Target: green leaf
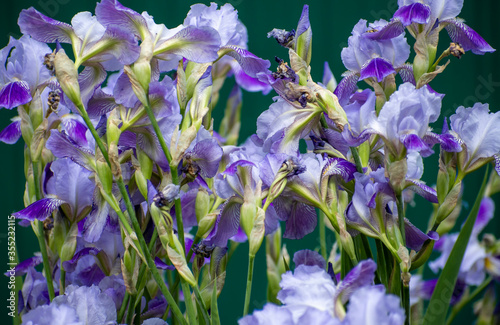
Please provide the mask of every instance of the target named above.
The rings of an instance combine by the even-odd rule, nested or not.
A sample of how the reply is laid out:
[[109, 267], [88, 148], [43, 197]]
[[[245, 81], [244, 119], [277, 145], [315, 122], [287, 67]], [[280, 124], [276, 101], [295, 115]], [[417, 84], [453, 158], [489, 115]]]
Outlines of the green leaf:
[[214, 279], [215, 283], [213, 287], [212, 297], [211, 306], [211, 324], [214, 325], [220, 325], [219, 313], [218, 309], [217, 300], [217, 280], [216, 278]]
[[473, 207], [469, 214], [465, 223], [459, 234], [456, 242], [454, 245], [447, 262], [442, 271], [428, 306], [424, 319], [424, 325], [437, 325], [444, 324], [458, 275], [461, 263], [472, 232], [473, 227], [477, 217], [481, 201], [483, 197], [487, 180], [488, 172], [488, 166], [483, 181], [483, 182]]

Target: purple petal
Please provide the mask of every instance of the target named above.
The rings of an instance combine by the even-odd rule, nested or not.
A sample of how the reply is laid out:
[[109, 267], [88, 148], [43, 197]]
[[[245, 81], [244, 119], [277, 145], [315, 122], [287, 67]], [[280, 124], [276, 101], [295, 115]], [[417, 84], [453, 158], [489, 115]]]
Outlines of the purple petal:
[[220, 46], [220, 37], [216, 30], [210, 27], [201, 27], [187, 26], [178, 32], [155, 49], [155, 57], [168, 59], [168, 55], [179, 55], [190, 61], [201, 63], [214, 62], [218, 57], [217, 52]]
[[429, 20], [431, 12], [430, 7], [424, 4], [416, 2], [409, 5], [403, 6], [398, 9], [395, 13], [393, 17], [394, 19], [398, 19], [405, 27], [413, 23], [423, 24], [427, 24]]
[[484, 197], [481, 202], [476, 221], [473, 228], [473, 233], [476, 237], [481, 232], [493, 217], [494, 216], [495, 204], [493, 200], [489, 197]]
[[49, 138], [46, 143], [46, 148], [52, 151], [53, 155], [59, 158], [69, 158], [76, 163], [87, 169], [92, 170], [92, 166], [94, 158], [92, 152], [88, 149], [80, 146], [71, 139], [68, 135], [57, 130], [52, 130]]
[[91, 205], [92, 195], [94, 188], [94, 182], [89, 179], [91, 172], [79, 165], [68, 159], [58, 159], [51, 164], [50, 168], [53, 174], [51, 178], [47, 180], [46, 187], [47, 193], [54, 195], [66, 203], [70, 205], [75, 220], [85, 208]]
[[293, 201], [288, 207], [288, 218], [286, 221], [286, 226], [285, 231], [283, 235], [284, 238], [293, 239], [300, 239], [314, 230], [317, 224], [317, 218], [316, 211], [313, 207], [298, 201]]
[[398, 20], [393, 20], [384, 26], [379, 30], [375, 30], [372, 32], [364, 32], [363, 37], [373, 40], [379, 40], [379, 41], [392, 39], [404, 33], [404, 27], [402, 23]]
[[82, 234], [84, 239], [90, 243], [94, 243], [100, 239], [107, 222], [109, 218], [110, 206], [101, 195], [99, 190], [95, 188], [93, 196], [92, 209], [89, 215], [86, 217]]
[[84, 124], [79, 121], [75, 115], [66, 115], [61, 118], [61, 121], [64, 129], [72, 140], [76, 143], [81, 146], [88, 146], [86, 135], [87, 128]]
[[360, 80], [366, 79], [371, 77], [376, 79], [379, 83], [387, 76], [396, 72], [391, 64], [391, 63], [381, 58], [374, 58], [362, 67], [360, 73]]
[[494, 157], [495, 163], [495, 170], [500, 177], [500, 154], [496, 154], [492, 157]]
[[201, 168], [200, 172], [204, 177], [211, 178], [215, 176], [218, 170], [221, 159], [223, 154], [223, 150], [215, 139], [207, 139], [197, 143], [191, 152], [187, 153], [191, 155], [192, 160]]
[[213, 245], [221, 247], [226, 247], [228, 239], [237, 234], [239, 226], [241, 203], [235, 201], [231, 199], [225, 203], [223, 207], [221, 207], [221, 211], [216, 220], [214, 227], [211, 232], [203, 242], [206, 245]]
[[310, 27], [309, 14], [309, 6], [304, 4], [300, 19], [299, 20], [296, 33], [296, 38], [297, 38], [302, 34], [307, 31]]
[[295, 264], [296, 267], [301, 264], [306, 265], [312, 266], [315, 265], [321, 268], [321, 269], [325, 269], [326, 263], [324, 259], [318, 252], [306, 249], [298, 251], [294, 254], [293, 260]]
[[106, 27], [111, 26], [121, 29], [125, 32], [131, 33], [137, 36], [141, 36], [142, 30], [147, 30], [147, 23], [143, 16], [131, 9], [124, 6], [119, 2], [115, 0], [103, 0], [97, 4], [95, 11], [98, 21]]
[[[13, 275], [16, 276], [20, 276], [26, 274], [28, 271], [28, 269], [33, 268], [38, 265], [42, 263], [43, 263], [43, 259], [41, 255], [40, 253], [40, 255], [36, 255], [21, 262], [14, 267], [14, 271]], [[8, 277], [12, 275], [9, 270], [8, 272], [4, 273]]]
[[[181, 207], [183, 222], [183, 227], [188, 228], [193, 227], [197, 225], [197, 222], [195, 208], [196, 198], [198, 193], [198, 189], [192, 189], [181, 195]], [[175, 207], [172, 207], [171, 214], [175, 220]], [[176, 222], [174, 219], [174, 228], [176, 224]], [[149, 197], [149, 191], [148, 194]]]
[[172, 265], [168, 265], [162, 261], [159, 257], [155, 257], [155, 259], [154, 261], [157, 268], [163, 270], [171, 270], [171, 271], [175, 270], [175, 267]]
[[1, 141], [7, 144], [13, 144], [17, 142], [21, 136], [22, 135], [21, 128], [21, 118], [17, 117], [13, 119], [13, 122], [3, 129], [0, 133], [0, 141]]
[[19, 219], [23, 219], [33, 221], [36, 219], [42, 221], [51, 215], [53, 211], [54, 211], [65, 202], [61, 200], [52, 198], [44, 198], [33, 203], [24, 209], [18, 212], [13, 213], [14, 216]]
[[325, 61], [324, 64], [324, 71], [322, 81], [323, 85], [329, 90], [333, 92], [337, 86], [337, 82], [333, 74], [327, 61]]
[[495, 50], [476, 32], [462, 21], [458, 19], [450, 19], [441, 23], [446, 23], [445, 27], [449, 35], [453, 42], [458, 43], [462, 46], [465, 51], [471, 50], [475, 54], [483, 55], [488, 52], [494, 52]]
[[245, 49], [233, 45], [229, 45], [221, 48], [221, 50], [231, 50], [226, 54], [237, 60], [239, 64], [243, 70], [246, 74], [252, 77], [257, 77], [257, 74], [262, 72], [265, 73], [270, 66], [270, 61], [262, 59], [250, 52]]
[[335, 303], [339, 298], [344, 305], [347, 302], [354, 291], [359, 288], [365, 286], [370, 285], [373, 283], [375, 276], [375, 271], [377, 267], [376, 263], [373, 260], [369, 259], [360, 262], [347, 274], [338, 287], [334, 299]]
[[345, 182], [348, 182], [354, 178], [354, 174], [357, 170], [356, 171], [356, 166], [352, 163], [346, 160], [339, 158], [335, 157], [333, 158], [329, 158], [327, 162], [323, 168], [322, 175], [323, 176], [339, 175], [343, 178]]
[[405, 229], [406, 243], [407, 247], [413, 250], [418, 251], [421, 249], [423, 244], [428, 240], [432, 240], [436, 241], [439, 239], [439, 235], [435, 232], [431, 231], [427, 234], [424, 233], [419, 229], [412, 224], [409, 220], [405, 218]]
[[32, 98], [30, 91], [29, 86], [25, 81], [15, 81], [5, 85], [0, 91], [0, 107], [5, 107], [3, 108], [11, 109], [20, 105], [23, 105], [30, 102]]
[[446, 133], [438, 136], [441, 147], [444, 151], [451, 152], [461, 152], [463, 148], [462, 147], [463, 141], [452, 134], [450, 133]]
[[95, 256], [101, 251], [97, 248], [93, 247], [85, 247], [77, 252], [73, 257], [71, 260], [65, 261], [63, 263], [64, 270], [68, 272], [72, 272], [75, 271], [78, 262], [81, 258], [89, 255], [94, 256]]
[[334, 94], [338, 97], [340, 105], [346, 105], [348, 102], [352, 94], [358, 89], [357, 84], [359, 77], [355, 72], [349, 72], [345, 74], [344, 73], [343, 78], [335, 89]]
[[429, 149], [428, 145], [416, 134], [407, 134], [402, 136], [401, 137], [401, 141], [407, 149], [409, 151], [416, 151], [418, 152], [424, 150]]
[[61, 43], [71, 43], [71, 38], [74, 34], [72, 26], [68, 24], [50, 18], [42, 14], [32, 7], [21, 11], [18, 21], [22, 34], [27, 34], [39, 41], [46, 43], [54, 43], [57, 41]]
[[92, 96], [88, 102], [87, 111], [89, 117], [95, 119], [101, 116], [106, 114], [111, 111], [118, 106], [113, 96], [105, 93], [101, 88], [97, 88]]

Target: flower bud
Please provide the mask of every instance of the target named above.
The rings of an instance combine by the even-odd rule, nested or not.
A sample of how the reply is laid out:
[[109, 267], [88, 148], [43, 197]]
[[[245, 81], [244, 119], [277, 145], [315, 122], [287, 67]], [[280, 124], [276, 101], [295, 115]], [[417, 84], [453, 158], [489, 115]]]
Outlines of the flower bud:
[[247, 201], [245, 201], [242, 205], [240, 209], [240, 223], [243, 230], [247, 236], [249, 239], [254, 225], [254, 223], [256, 219], [257, 209], [255, 202]]
[[[64, 242], [59, 253], [60, 258], [62, 262], [67, 261], [72, 259], [75, 253], [77, 241], [76, 240], [78, 233], [78, 225], [77, 223], [73, 223], [70, 228], [67, 234], [66, 235]], [[60, 264], [63, 265], [63, 263]]]
[[142, 172], [141, 169], [137, 169], [134, 173], [136, 183], [139, 190], [143, 196], [143, 197], [147, 199], [148, 195], [148, 190], [147, 181]]
[[150, 157], [141, 149], [137, 147], [136, 152], [140, 167], [143, 174], [146, 179], [151, 179], [152, 172], [153, 168], [153, 163]]
[[195, 213], [198, 224], [199, 224], [204, 217], [209, 213], [210, 207], [210, 197], [208, 193], [205, 189], [200, 187], [200, 188], [197, 194], [195, 202]]
[[65, 54], [64, 50], [61, 49], [56, 53], [54, 61], [54, 65], [57, 79], [64, 93], [78, 108], [83, 107], [82, 100], [81, 102], [80, 87], [78, 81], [78, 71], [73, 61]]
[[261, 208], [257, 207], [257, 212], [255, 220], [252, 229], [248, 238], [249, 242], [249, 255], [254, 256], [256, 255], [262, 243], [264, 237], [265, 231], [265, 211]]
[[394, 162], [391, 162], [388, 168], [388, 172], [391, 188], [397, 193], [401, 193], [403, 190], [406, 182], [407, 166], [407, 158], [402, 159]]
[[47, 141], [47, 136], [48, 120], [44, 119], [41, 124], [37, 127], [33, 135], [32, 141], [30, 147], [31, 155], [31, 159], [34, 163], [35, 162], [39, 161], [42, 151], [45, 147], [46, 139]]
[[119, 140], [121, 133], [120, 128], [117, 126], [122, 122], [118, 119], [110, 116], [112, 116], [111, 114], [107, 121], [106, 136], [108, 145], [112, 143], [113, 143], [117, 144]]
[[189, 267], [186, 260], [183, 245], [179, 241], [178, 236], [172, 236], [172, 240], [167, 248], [167, 253], [169, 258], [181, 277], [193, 287], [197, 286], [197, 283], [192, 272]]
[[105, 193], [109, 195], [112, 193], [113, 176], [110, 168], [108, 164], [104, 160], [98, 159], [96, 162], [96, 169], [99, 180], [102, 185], [102, 188]]
[[217, 219], [217, 213], [212, 213], [205, 215], [198, 223], [198, 227], [197, 231], [196, 236], [201, 238], [205, 236], [213, 227], [214, 224]]
[[139, 269], [139, 259], [136, 253], [130, 245], [127, 243], [124, 245], [126, 246], [125, 250], [123, 254], [123, 258], [121, 261], [121, 269], [124, 282], [127, 292], [132, 295], [137, 293], [136, 287], [136, 283], [138, 279]]

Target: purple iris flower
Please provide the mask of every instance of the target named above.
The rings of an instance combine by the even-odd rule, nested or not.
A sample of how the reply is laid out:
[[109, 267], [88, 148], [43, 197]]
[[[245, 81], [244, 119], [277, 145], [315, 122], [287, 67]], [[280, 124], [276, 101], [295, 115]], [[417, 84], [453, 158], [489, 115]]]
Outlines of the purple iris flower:
[[0, 51], [0, 108], [3, 107], [9, 109], [29, 103], [37, 90], [45, 88], [51, 78], [48, 69], [43, 65], [45, 53], [51, 53], [51, 49], [45, 44], [25, 35], [18, 40], [10, 37], [9, 44]]
[[[337, 286], [330, 275], [323, 269], [315, 265], [309, 265], [301, 264], [296, 267], [293, 273], [289, 271], [282, 275], [282, 279], [280, 283], [281, 290], [278, 294], [278, 298], [284, 305], [278, 306], [269, 303], [264, 306], [264, 310], [255, 312], [239, 320], [239, 324], [267, 324], [271, 323], [282, 324], [282, 319], [287, 324], [301, 324], [305, 321], [310, 321], [314, 324], [364, 324], [366, 319], [379, 319], [382, 324], [403, 324], [405, 317], [398, 298], [385, 293], [385, 288], [378, 286], [372, 286], [375, 275], [376, 265], [372, 260], [364, 260], [354, 267]], [[347, 303], [347, 313], [342, 306]]]
[[417, 151], [426, 157], [432, 153], [430, 146], [434, 141], [426, 141], [426, 136], [430, 133], [429, 124], [437, 120], [440, 113], [442, 96], [433, 93], [425, 87], [417, 89], [411, 83], [406, 83], [401, 85], [397, 91], [392, 94], [389, 100], [383, 106], [378, 116], [373, 111], [368, 126], [372, 132], [380, 135], [383, 139], [386, 145], [387, 150], [397, 157], [403, 152], [404, 148], [410, 152]]
[[[262, 191], [262, 181], [259, 175], [259, 169], [257, 164], [249, 160], [250, 156], [246, 154], [244, 150], [238, 150], [229, 155], [229, 163], [224, 172], [217, 174], [214, 186], [218, 196], [227, 200], [221, 207], [213, 228], [211, 232], [203, 242], [206, 245], [215, 245], [221, 247], [226, 247], [228, 239], [239, 233], [240, 214], [240, 210], [245, 198], [245, 194], [252, 190], [254, 196]], [[278, 217], [273, 206], [270, 206], [266, 211], [265, 222], [265, 230], [266, 234], [272, 233], [279, 226], [278, 221]]]
[[[462, 106], [458, 108], [455, 114], [450, 117], [451, 133], [454, 137], [454, 142], [459, 145], [464, 144], [466, 151], [466, 155], [464, 163], [461, 167], [466, 171], [475, 169], [482, 165], [484, 161], [488, 161], [500, 153], [500, 128], [497, 126], [500, 125], [500, 112], [490, 113], [488, 104], [476, 103], [472, 108], [466, 108]], [[500, 176], [500, 161], [496, 158], [496, 169]]]
[[[440, 0], [436, 1], [430, 0], [398, 0], [399, 9], [395, 13], [390, 25], [391, 31], [400, 30], [401, 26], [407, 27], [410, 33], [416, 38], [418, 34], [422, 32], [422, 28], [418, 26], [423, 26], [423, 33], [429, 35], [432, 33], [436, 33], [445, 28], [453, 42], [460, 44], [465, 51], [471, 50], [474, 54], [478, 54], [482, 55], [486, 53], [495, 51], [480, 35], [464, 23], [463, 19], [457, 18], [463, 6], [463, 0]], [[389, 27], [385, 30], [380, 30], [377, 35], [371, 37], [380, 37], [388, 32]]]
[[322, 111], [314, 108], [298, 108], [288, 102], [281, 97], [274, 97], [275, 102], [270, 105], [269, 109], [262, 113], [257, 120], [257, 135], [263, 142], [263, 148], [265, 152], [278, 153], [283, 153], [294, 156], [298, 154], [299, 141], [307, 136], [314, 127], [318, 124]]
[[[358, 173], [354, 173], [355, 181], [355, 191], [351, 202], [348, 206], [345, 212], [347, 224], [353, 228], [369, 236], [378, 237], [380, 233], [384, 231], [387, 226], [397, 224], [397, 211], [395, 194], [389, 184], [389, 180], [385, 176], [384, 168], [380, 168], [368, 175]], [[436, 240], [439, 238], [436, 232], [430, 232], [426, 234], [421, 231], [405, 218], [405, 225], [406, 245], [410, 248], [417, 251], [421, 249], [426, 240]], [[410, 189], [415, 191], [420, 194], [424, 192], [424, 197], [428, 196], [434, 199], [432, 202], [437, 202], [435, 191], [421, 184], [416, 184], [410, 181]]]
[[378, 40], [374, 40], [367, 37], [370, 31], [377, 30], [384, 28], [388, 23], [383, 20], [377, 21], [371, 24], [367, 28], [367, 21], [362, 19], [354, 27], [352, 33], [348, 40], [349, 47], [343, 49], [341, 54], [344, 65], [348, 70], [359, 75], [360, 80], [371, 78], [379, 83], [387, 76], [394, 73], [405, 63], [409, 56], [410, 48], [404, 35], [395, 36]]
[[72, 25], [57, 21], [44, 15], [33, 8], [21, 11], [18, 23], [22, 32], [31, 36], [38, 41], [49, 43], [71, 43], [75, 52], [76, 64], [101, 64], [108, 70], [117, 70], [124, 64], [131, 64], [138, 58], [140, 49], [136, 40], [133, 35], [116, 26], [103, 26], [96, 17], [89, 12], [81, 12], [74, 16], [72, 20]]
[[[192, 5], [191, 9], [184, 20], [183, 26], [206, 27], [210, 27], [216, 30], [220, 37], [220, 41], [221, 49], [232, 47], [235, 49], [247, 50], [248, 36], [246, 27], [238, 18], [237, 10], [230, 4], [225, 4], [219, 8], [216, 3], [211, 3], [210, 6], [199, 4]], [[262, 91], [265, 95], [270, 91], [271, 87], [255, 78], [255, 74], [252, 74], [247, 68], [242, 66], [232, 57], [231, 52], [228, 56], [224, 56], [217, 61], [213, 68], [214, 76], [217, 76], [224, 71], [229, 68], [234, 75], [236, 81], [239, 86], [248, 91]], [[266, 70], [269, 66], [269, 62], [262, 60], [263, 66]], [[250, 57], [250, 53], [243, 54]], [[257, 59], [255, 63], [259, 63]]]
[[[468, 285], [478, 286], [483, 282], [487, 273], [500, 279], [500, 258], [485, 247], [484, 243], [480, 242], [478, 238], [479, 235], [493, 217], [495, 205], [491, 198], [485, 197], [481, 202], [480, 208], [478, 214], [471, 237], [467, 246], [464, 257], [461, 264], [459, 274], [459, 279]], [[452, 249], [458, 237], [458, 233], [444, 235], [435, 245], [434, 249], [441, 252], [441, 255], [435, 260], [429, 263], [429, 267], [436, 273], [445, 266]]]

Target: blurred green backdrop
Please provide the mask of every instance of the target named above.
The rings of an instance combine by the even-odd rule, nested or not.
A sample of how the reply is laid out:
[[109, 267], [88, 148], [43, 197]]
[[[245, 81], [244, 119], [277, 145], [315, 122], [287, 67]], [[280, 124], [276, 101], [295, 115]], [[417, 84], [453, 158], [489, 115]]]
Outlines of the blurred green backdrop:
[[[315, 80], [321, 81], [324, 61], [328, 61], [338, 81], [345, 69], [340, 58], [341, 49], [346, 46], [353, 26], [362, 18], [371, 21], [390, 18], [397, 8], [397, 0], [382, 1], [378, 0], [324, 1], [310, 0], [309, 4], [313, 38], [312, 75]], [[439, 75], [431, 84], [435, 90], [446, 95], [443, 101], [442, 116], [450, 116], [459, 105], [470, 107], [476, 102], [488, 102], [492, 111], [498, 111], [500, 107], [500, 52], [477, 57], [469, 52], [459, 60], [454, 58], [443, 74]], [[287, 52], [273, 40], [266, 37], [267, 32], [274, 28], [292, 29], [296, 27], [304, 2], [281, 0], [268, 1], [256, 0], [228, 0], [239, 11], [239, 17], [247, 27], [249, 34], [249, 49], [257, 55], [273, 62], [274, 56], [287, 57]], [[0, 176], [1, 181], [0, 198], [0, 265], [6, 265], [7, 249], [7, 215], [23, 208], [24, 177], [23, 172], [23, 145], [20, 140], [15, 146], [1, 144]], [[81, 0], [13, 0], [3, 1], [0, 13], [0, 47], [6, 46], [10, 36], [17, 38], [21, 36], [16, 22], [20, 11], [31, 6], [55, 19], [69, 23], [73, 15], [81, 11], [95, 11], [95, 1]], [[243, 306], [247, 264], [247, 245], [241, 245], [228, 266], [226, 284], [220, 298], [221, 318], [223, 324], [234, 324], [240, 316]], [[478, 1], [466, 0], [460, 17], [496, 49], [500, 48], [500, 35], [497, 21], [500, 10], [500, 3], [496, 0], [486, 0]], [[181, 24], [191, 5], [198, 2], [175, 0], [152, 1], [122, 0], [123, 4], [139, 12], [146, 11], [154, 16], [156, 22], [171, 28]], [[272, 102], [273, 92], [265, 97], [258, 93], [244, 93], [241, 141], [256, 131], [256, 119]], [[256, 261], [251, 309], [262, 307], [266, 300], [266, 275], [265, 256], [263, 247]], [[20, 260], [31, 257], [33, 252], [39, 250], [32, 229], [17, 227], [16, 234]], [[432, 207], [425, 200], [417, 199], [418, 208], [409, 206], [408, 213], [409, 219], [424, 230]], [[471, 207], [482, 177], [482, 171], [478, 171], [466, 178], [464, 200]], [[306, 247], [313, 249], [319, 247], [316, 231], [301, 241], [285, 241], [291, 256], [298, 249]], [[424, 161], [426, 167], [424, 178], [432, 185], [437, 173], [437, 153]], [[0, 130], [4, 128], [16, 114], [15, 110], [10, 111], [3, 109], [0, 113]], [[5, 302], [8, 294], [6, 277], [0, 277], [0, 301]], [[500, 213], [496, 212], [496, 219], [489, 225], [488, 231], [498, 234]], [[219, 102], [219, 113], [233, 81], [229, 79]], [[441, 34], [441, 50], [448, 46], [449, 39], [444, 30]], [[0, 319], [8, 320], [7, 309], [0, 305]], [[440, 132], [442, 123], [442, 118], [433, 126]], [[468, 212], [467, 204], [462, 212], [460, 224]], [[470, 311], [469, 318], [460, 318], [464, 324], [470, 324]], [[498, 206], [500, 202], [500, 196], [496, 195], [494, 199]], [[330, 245], [333, 241], [331, 235], [328, 239]], [[226, 2], [214, 1], [221, 5]], [[198, 1], [207, 4], [211, 1]]]

